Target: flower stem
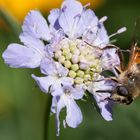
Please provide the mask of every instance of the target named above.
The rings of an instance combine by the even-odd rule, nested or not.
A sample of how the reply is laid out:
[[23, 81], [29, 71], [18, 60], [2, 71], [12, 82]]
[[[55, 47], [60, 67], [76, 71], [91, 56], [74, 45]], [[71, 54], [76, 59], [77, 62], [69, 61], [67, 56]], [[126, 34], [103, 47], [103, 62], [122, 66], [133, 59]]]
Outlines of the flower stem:
[[48, 135], [49, 135], [48, 131], [49, 133], [48, 127], [49, 129], [49, 125], [50, 113], [51, 109], [52, 97], [50, 94], [47, 99], [46, 108], [45, 109], [44, 122], [44, 140], [48, 140], [49, 139]]

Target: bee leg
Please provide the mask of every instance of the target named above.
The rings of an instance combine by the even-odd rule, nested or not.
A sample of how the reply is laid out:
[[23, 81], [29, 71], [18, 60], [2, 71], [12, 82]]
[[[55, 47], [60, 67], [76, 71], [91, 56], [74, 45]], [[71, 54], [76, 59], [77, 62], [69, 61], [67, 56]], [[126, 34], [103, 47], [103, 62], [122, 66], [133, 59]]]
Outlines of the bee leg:
[[112, 93], [112, 90], [98, 90], [95, 92], [100, 93], [104, 93], [109, 92], [107, 93]]
[[117, 78], [121, 73], [122, 71], [120, 67], [116, 67], [112, 68], [112, 71]]
[[120, 49], [121, 53], [122, 52], [130, 53], [130, 50], [128, 49], [126, 50]]
[[110, 80], [116, 82], [118, 82], [118, 79], [115, 77], [107, 77], [102, 79], [97, 80], [93, 80], [93, 82], [94, 82], [107, 81], [108, 80], [109, 81]]

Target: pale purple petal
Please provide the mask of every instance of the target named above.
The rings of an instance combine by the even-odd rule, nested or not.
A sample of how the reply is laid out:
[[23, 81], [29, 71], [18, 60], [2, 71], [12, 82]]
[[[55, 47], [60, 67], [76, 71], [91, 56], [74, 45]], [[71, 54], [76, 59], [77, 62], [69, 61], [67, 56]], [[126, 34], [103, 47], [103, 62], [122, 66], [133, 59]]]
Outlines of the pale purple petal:
[[32, 74], [32, 78], [36, 81], [39, 87], [43, 92], [48, 93], [50, 88], [55, 82], [56, 78], [55, 80], [55, 77], [50, 76], [42, 77], [38, 77]]
[[[93, 93], [93, 95], [96, 101], [100, 111], [100, 113], [105, 120], [110, 121], [112, 120], [112, 112], [113, 102], [111, 105], [110, 102], [108, 99], [111, 95], [111, 94], [107, 92], [110, 91], [114, 88], [115, 88], [115, 83], [113, 83], [110, 81], [104, 81], [104, 80], [100, 82], [96, 82], [98, 83], [98, 86], [95, 90], [97, 91], [93, 91], [96, 93]], [[99, 91], [103, 91], [104, 92], [99, 92]]]
[[109, 49], [104, 49], [101, 59], [102, 68], [106, 70], [111, 70], [112, 68], [120, 66], [120, 60], [118, 55], [117, 50], [116, 48], [107, 48]]
[[[83, 39], [87, 40], [85, 41], [90, 41], [89, 39], [90, 35], [88, 38], [88, 36], [91, 32], [93, 28], [95, 31], [95, 27], [96, 28], [98, 23], [98, 19], [94, 12], [92, 10], [88, 9], [89, 10], [85, 10], [83, 13], [81, 18], [83, 22], [83, 25], [81, 26], [81, 30], [83, 30]], [[90, 39], [93, 40], [93, 39], [94, 38]]]
[[98, 82], [94, 82], [92, 88], [92, 90], [90, 91], [93, 95], [94, 99], [95, 99], [101, 114], [105, 120], [110, 121], [112, 120], [112, 111], [113, 103], [110, 102], [108, 98], [112, 95], [111, 94], [110, 92], [116, 87], [116, 83], [111, 80], [102, 80]]
[[69, 72], [68, 69], [63, 66], [62, 65], [62, 64], [56, 62], [56, 66], [57, 72], [61, 77], [63, 77], [67, 76], [68, 72]]
[[51, 112], [56, 113], [56, 111], [57, 101], [55, 97], [52, 98], [52, 99]]
[[43, 42], [39, 39], [35, 38], [31, 36], [26, 33], [21, 33], [19, 37], [22, 43], [24, 43], [24, 45], [26, 45], [28, 47], [33, 48], [39, 51], [39, 53], [45, 54], [44, 50], [45, 48], [45, 46]]
[[73, 128], [75, 128], [82, 122], [83, 118], [82, 113], [80, 109], [76, 103], [73, 98], [71, 98], [65, 97], [65, 100], [64, 101], [66, 106], [67, 114], [66, 118], [66, 122], [68, 125], [69, 126]]
[[54, 27], [50, 26], [51, 33], [52, 37], [50, 43], [52, 43], [50, 44], [55, 46], [53, 47], [57, 49], [57, 45], [61, 40], [65, 38], [65, 34], [63, 30], [62, 29], [56, 30]]
[[64, 94], [63, 88], [61, 82], [62, 84], [61, 79], [56, 79], [54, 82], [54, 83], [51, 88], [50, 90], [53, 97], [54, 96], [62, 96], [60, 95]]
[[71, 93], [74, 99], [78, 100], [82, 98], [84, 95], [84, 90], [82, 88], [78, 87], [74, 88], [71, 90]]
[[60, 9], [54, 9], [50, 11], [50, 15], [48, 17], [49, 23], [50, 21], [50, 26], [54, 27], [57, 31], [60, 27], [58, 20], [58, 18], [60, 15]]
[[83, 10], [83, 8], [80, 2], [73, 0], [67, 0], [63, 2], [61, 9], [61, 14], [59, 18], [59, 23], [60, 25], [63, 29], [66, 34], [70, 37], [74, 37], [76, 33], [77, 29], [76, 28], [79, 21], [80, 16]]
[[[98, 101], [97, 104], [99, 108], [100, 112], [100, 113], [105, 120], [108, 121], [112, 121], [112, 113], [113, 103], [112, 103], [106, 99], [107, 100]], [[99, 95], [94, 95], [95, 100], [97, 99], [95, 98]]]
[[109, 37], [105, 28], [103, 24], [104, 23], [99, 23], [98, 27], [99, 27], [97, 35], [97, 38], [94, 40], [93, 45], [95, 46], [99, 46], [101, 48], [107, 47], [105, 46], [109, 44]]
[[33, 11], [29, 11], [31, 12], [26, 16], [23, 26], [22, 25], [23, 32], [29, 34], [29, 35], [34, 37], [37, 38], [42, 39], [47, 41], [51, 39], [51, 37], [48, 25], [45, 19], [44, 17], [43, 19], [43, 17], [39, 11], [31, 10]]
[[88, 9], [87, 10], [86, 9], [82, 15], [82, 17], [84, 25], [83, 24], [84, 28], [90, 29], [91, 28], [95, 28], [93, 27], [97, 26], [98, 22], [98, 18], [92, 10]]
[[44, 58], [41, 62], [41, 67], [40, 65], [41, 69], [40, 67], [42, 73], [46, 75], [56, 75], [58, 72], [57, 71], [55, 62], [50, 58]]
[[59, 63], [54, 61], [53, 59], [49, 58], [44, 58], [46, 59], [42, 60], [41, 65], [41, 71], [43, 74], [50, 75], [57, 75], [61, 77], [65, 77], [68, 73], [68, 69], [64, 67]]
[[10, 67], [19, 68], [35, 68], [39, 66], [40, 64], [41, 59], [42, 61], [42, 55], [36, 50], [32, 48], [27, 47], [22, 45], [16, 44], [10, 44], [6, 50], [4, 52], [2, 56], [6, 64], [10, 66]]
[[90, 44], [94, 46], [97, 46], [101, 48], [105, 47], [109, 42], [109, 38], [107, 34], [107, 32], [102, 22], [98, 20], [97, 16], [96, 16], [92, 10], [89, 9], [85, 11], [83, 15], [83, 18], [85, 22], [83, 23], [86, 25], [85, 30], [83, 34], [83, 39]]
[[[63, 98], [60, 98], [59, 102], [56, 104], [56, 109], [57, 107], [56, 112], [56, 125], [57, 129], [56, 127], [57, 133], [56, 135], [59, 136], [60, 128], [60, 122], [59, 115], [63, 107], [64, 109], [65, 106]], [[53, 98], [55, 98], [54, 96]], [[56, 98], [55, 100], [57, 100]]]
[[64, 86], [72, 86], [74, 82], [74, 79], [69, 77], [62, 77], [61, 79], [63, 87]]

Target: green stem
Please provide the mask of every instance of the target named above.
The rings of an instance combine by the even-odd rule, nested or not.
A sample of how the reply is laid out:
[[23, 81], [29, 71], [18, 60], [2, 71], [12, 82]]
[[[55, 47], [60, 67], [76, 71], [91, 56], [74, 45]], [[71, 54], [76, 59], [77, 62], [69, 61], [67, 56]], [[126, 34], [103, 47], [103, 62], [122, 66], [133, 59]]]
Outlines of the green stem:
[[44, 122], [44, 140], [48, 140], [49, 136], [48, 138], [49, 132], [48, 134], [49, 130], [48, 131], [49, 127], [49, 123], [50, 115], [52, 100], [52, 96], [50, 94], [47, 99], [46, 108], [45, 109]]

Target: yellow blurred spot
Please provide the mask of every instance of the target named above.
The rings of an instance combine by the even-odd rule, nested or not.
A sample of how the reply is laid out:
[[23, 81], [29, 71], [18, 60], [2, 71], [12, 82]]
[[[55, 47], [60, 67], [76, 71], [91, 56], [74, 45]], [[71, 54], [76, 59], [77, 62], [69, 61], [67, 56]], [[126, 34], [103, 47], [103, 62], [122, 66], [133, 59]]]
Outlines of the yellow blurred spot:
[[[60, 6], [63, 1], [64, 0], [27, 0], [29, 1], [23, 0], [0, 0], [0, 7], [2, 7], [7, 10], [11, 13], [11, 15], [15, 16], [18, 20], [23, 21], [24, 18], [31, 9], [37, 9], [43, 12], [44, 13], [48, 13], [51, 9], [60, 7]], [[104, 0], [80, 0], [83, 4], [84, 5], [88, 3], [91, 3], [91, 6], [89, 7], [95, 8], [93, 9], [97, 8], [102, 4]]]

